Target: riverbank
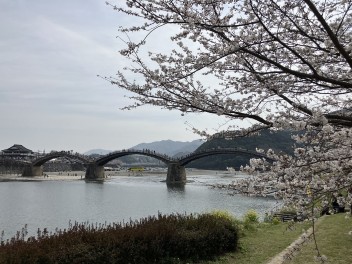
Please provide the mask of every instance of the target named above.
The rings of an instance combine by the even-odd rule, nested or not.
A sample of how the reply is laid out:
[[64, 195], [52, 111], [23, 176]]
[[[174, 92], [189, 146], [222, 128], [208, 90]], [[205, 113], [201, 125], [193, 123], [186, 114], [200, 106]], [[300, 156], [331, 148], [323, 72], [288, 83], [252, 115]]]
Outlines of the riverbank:
[[[19, 174], [0, 174], [0, 182], [11, 181], [58, 181], [63, 180], [67, 181], [84, 180], [85, 176], [85, 171], [69, 171], [67, 172], [44, 172], [43, 176], [28, 177], [24, 177]], [[161, 176], [165, 175], [165, 178], [167, 173], [166, 169], [159, 170], [147, 170], [139, 172], [132, 172], [127, 170], [113, 171], [106, 171], [105, 175], [107, 178], [123, 176], [132, 176], [130, 177], [138, 176], [145, 176], [150, 175]], [[236, 175], [227, 171], [211, 170], [190, 169], [186, 169], [187, 176], [214, 175], [218, 175], [229, 176]]]
[[63, 180], [68, 181], [79, 180], [83, 180], [85, 175], [84, 172], [77, 172], [75, 173], [71, 172], [71, 174], [67, 173], [63, 174], [46, 173], [42, 176], [26, 177], [21, 176], [23, 175], [8, 174], [4, 175], [4, 174], [0, 175], [0, 182], [17, 181], [58, 181]]

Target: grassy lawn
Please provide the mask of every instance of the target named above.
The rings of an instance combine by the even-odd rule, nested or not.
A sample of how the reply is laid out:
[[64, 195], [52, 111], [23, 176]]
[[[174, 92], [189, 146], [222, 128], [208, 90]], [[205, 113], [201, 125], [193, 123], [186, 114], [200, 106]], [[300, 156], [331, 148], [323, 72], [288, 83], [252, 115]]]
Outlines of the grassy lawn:
[[276, 225], [263, 223], [253, 230], [246, 230], [243, 237], [240, 238], [240, 248], [239, 252], [227, 254], [214, 262], [206, 262], [209, 263], [223, 263], [244, 264], [253, 263], [258, 264], [267, 262], [274, 256], [283, 250], [302, 234], [302, 229], [309, 229], [309, 223], [297, 223], [292, 231], [288, 229], [288, 223], [281, 223]]
[[[345, 264], [352, 264], [352, 235], [347, 234], [352, 230], [352, 217], [346, 219], [346, 214], [335, 214], [337, 215], [328, 216], [320, 223], [316, 234], [318, 246], [321, 252], [321, 254], [327, 256], [328, 263]], [[314, 245], [314, 242], [311, 242], [301, 249], [303, 250], [294, 259], [290, 264], [299, 264], [303, 263], [307, 264], [314, 263], [316, 264], [314, 257], [316, 253]]]
[[[286, 230], [288, 223], [282, 223], [277, 225], [265, 224], [260, 224], [256, 230], [244, 231], [244, 237], [241, 237], [240, 244], [241, 249], [236, 253], [230, 253], [213, 262], [206, 262], [209, 264], [249, 264], [256, 263], [254, 264], [266, 263], [283, 250], [302, 234], [303, 229], [307, 230], [311, 223], [297, 223], [294, 230]], [[328, 263], [345, 264], [352, 264], [352, 235], [347, 234], [352, 230], [352, 218], [345, 219], [346, 214], [338, 214], [323, 218], [319, 224], [317, 232], [317, 242], [322, 254], [328, 257]], [[313, 240], [303, 246], [299, 254], [295, 256], [293, 260], [286, 262], [292, 264], [316, 264], [314, 257], [316, 253]]]

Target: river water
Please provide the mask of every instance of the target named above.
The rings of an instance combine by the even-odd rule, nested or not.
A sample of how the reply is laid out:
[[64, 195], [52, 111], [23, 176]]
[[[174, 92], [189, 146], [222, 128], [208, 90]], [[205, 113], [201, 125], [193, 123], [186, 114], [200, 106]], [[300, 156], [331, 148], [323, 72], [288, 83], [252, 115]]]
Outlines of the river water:
[[232, 182], [234, 178], [243, 176], [236, 176], [223, 173], [196, 174], [188, 177], [189, 182], [182, 188], [170, 188], [164, 183], [165, 175], [119, 176], [113, 176], [103, 182], [87, 182], [81, 180], [67, 180], [33, 181], [8, 181], [0, 182], [0, 232], [4, 231], [3, 239], [13, 236], [26, 225], [30, 235], [35, 235], [38, 228], [53, 231], [57, 228], [67, 228], [70, 221], [97, 223], [109, 223], [133, 220], [152, 215], [176, 213], [200, 213], [215, 210], [227, 210], [239, 218], [249, 209], [253, 209], [262, 215], [277, 206], [277, 202], [270, 198], [258, 198], [239, 195], [230, 195], [226, 189], [211, 188], [210, 185], [221, 183], [225, 184]]

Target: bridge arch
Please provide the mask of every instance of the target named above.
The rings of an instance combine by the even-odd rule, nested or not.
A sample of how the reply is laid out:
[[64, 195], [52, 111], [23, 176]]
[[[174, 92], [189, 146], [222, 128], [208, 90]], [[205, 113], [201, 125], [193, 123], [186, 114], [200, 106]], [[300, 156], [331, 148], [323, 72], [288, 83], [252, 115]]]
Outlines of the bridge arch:
[[32, 161], [32, 165], [35, 166], [40, 166], [49, 161], [56, 158], [65, 157], [82, 161], [82, 163], [87, 164], [91, 161], [89, 157], [79, 154], [72, 153], [68, 151], [54, 151], [49, 153], [44, 156], [38, 158]]
[[178, 161], [181, 166], [185, 166], [189, 163], [195, 160], [210, 156], [216, 155], [227, 154], [243, 154], [259, 158], [265, 158], [268, 162], [273, 162], [273, 160], [265, 155], [265, 154], [254, 151], [238, 148], [218, 148], [216, 149], [210, 149], [202, 151], [196, 152], [194, 152], [187, 156], [179, 159]]
[[166, 164], [168, 164], [174, 160], [170, 157], [166, 155], [158, 153], [154, 151], [148, 150], [123, 150], [121, 151], [115, 151], [110, 153], [95, 160], [95, 163], [99, 166], [103, 166], [110, 161], [124, 156], [133, 155], [142, 155], [152, 157], [161, 161], [165, 163]]
[[152, 157], [157, 159], [163, 162], [168, 165], [174, 161], [172, 158], [166, 155], [158, 153], [154, 151], [150, 150], [138, 150], [128, 149], [130, 150], [126, 150], [116, 151], [112, 152], [95, 160], [89, 164], [87, 169], [85, 178], [88, 179], [101, 179], [105, 178], [104, 165], [108, 163], [108, 162], [121, 157], [131, 155], [142, 155]]
[[82, 161], [83, 164], [88, 164], [92, 161], [88, 157], [77, 153], [72, 153], [68, 151], [52, 151], [46, 155], [38, 158], [34, 160], [27, 166], [25, 168], [22, 175], [31, 177], [34, 176], [42, 176], [43, 174], [43, 167], [42, 165], [50, 160], [55, 159], [53, 158], [65, 157], [73, 159]]

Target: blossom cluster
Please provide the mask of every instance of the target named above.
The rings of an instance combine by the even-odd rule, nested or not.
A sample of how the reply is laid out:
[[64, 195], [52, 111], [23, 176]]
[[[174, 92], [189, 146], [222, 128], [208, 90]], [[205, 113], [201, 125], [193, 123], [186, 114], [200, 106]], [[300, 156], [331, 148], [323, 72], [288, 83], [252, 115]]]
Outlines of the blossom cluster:
[[[142, 24], [120, 29], [127, 36], [139, 33], [146, 34], [139, 42], [134, 42], [128, 37], [125, 48], [119, 53], [131, 60], [133, 66], [120, 71], [115, 78], [107, 78], [111, 83], [132, 93], [131, 99], [135, 102], [124, 109], [130, 109], [143, 105], [153, 105], [170, 110], [179, 110], [182, 114], [204, 112], [228, 118], [228, 128], [223, 132], [226, 139], [256, 133], [265, 128], [296, 131], [294, 154], [276, 153], [271, 149], [266, 152], [267, 156], [276, 161], [272, 163], [264, 159], [253, 159], [245, 169], [254, 176], [237, 183], [240, 190], [254, 195], [267, 193], [268, 189], [286, 202], [306, 210], [316, 202], [320, 204], [331, 202], [332, 196], [350, 189], [352, 182], [352, 10], [351, 0], [306, 0], [300, 1], [278, 0], [269, 1], [251, 0], [221, 0], [217, 1], [197, 0], [124, 0], [115, 5], [109, 4], [122, 15], [134, 16]], [[158, 52], [148, 45], [148, 40], [154, 36], [158, 30], [165, 34], [170, 34], [170, 52]], [[254, 124], [235, 132], [231, 129], [247, 120]], [[212, 137], [207, 132], [194, 128], [194, 132], [205, 137]], [[175, 28], [175, 31], [162, 31], [165, 26]], [[143, 50], [148, 50], [148, 58], [143, 55]], [[132, 80], [129, 74], [137, 77]]]

